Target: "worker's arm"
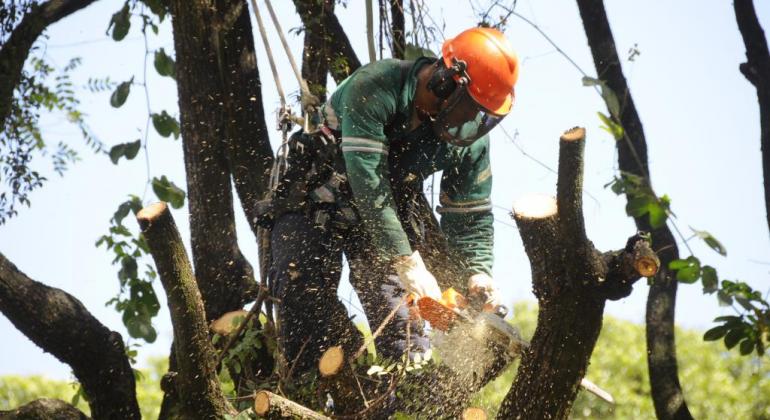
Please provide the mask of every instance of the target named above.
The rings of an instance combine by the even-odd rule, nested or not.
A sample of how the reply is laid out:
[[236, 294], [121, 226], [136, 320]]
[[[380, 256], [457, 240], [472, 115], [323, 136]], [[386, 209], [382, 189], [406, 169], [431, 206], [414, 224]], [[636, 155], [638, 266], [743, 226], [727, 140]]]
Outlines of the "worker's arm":
[[388, 176], [388, 140], [384, 133], [384, 127], [396, 111], [397, 98], [394, 93], [382, 88], [382, 83], [388, 83], [375, 74], [359, 71], [349, 80], [342, 103], [345, 109], [341, 124], [342, 141], [341, 145], [349, 181], [353, 194], [353, 200], [365, 227], [371, 235], [380, 256], [387, 261], [392, 261], [395, 257], [412, 255], [412, 251], [405, 233], [398, 218]]
[[453, 251], [464, 257], [466, 265], [466, 279], [478, 274], [491, 276], [493, 260], [493, 235], [494, 237], [492, 206], [490, 198], [492, 185], [492, 178], [489, 157], [489, 138], [485, 136], [470, 146], [468, 152], [462, 154], [462, 160], [454, 167], [443, 172], [441, 183], [440, 207], [438, 211], [441, 215], [441, 226]]

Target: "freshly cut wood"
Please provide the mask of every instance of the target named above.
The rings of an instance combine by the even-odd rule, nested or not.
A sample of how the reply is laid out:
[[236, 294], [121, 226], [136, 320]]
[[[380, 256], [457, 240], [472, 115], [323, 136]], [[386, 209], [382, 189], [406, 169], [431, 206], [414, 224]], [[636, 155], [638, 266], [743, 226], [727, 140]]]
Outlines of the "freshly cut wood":
[[268, 391], [263, 390], [256, 393], [254, 401], [254, 410], [257, 415], [269, 419], [282, 419], [286, 418], [297, 419], [324, 420], [330, 420], [329, 418], [310, 409], [278, 395]]
[[339, 373], [343, 367], [345, 359], [344, 352], [341, 346], [333, 346], [324, 352], [319, 360], [319, 371], [322, 377], [330, 377]]
[[[210, 330], [215, 333], [223, 336], [227, 336], [237, 329], [241, 322], [243, 322], [248, 314], [248, 311], [242, 310], [235, 310], [237, 311], [226, 312], [223, 316], [216, 320], [211, 322], [210, 326]], [[240, 318], [240, 322], [235, 324], [234, 320]]]
[[360, 389], [360, 386], [351, 367], [347, 365], [345, 352], [341, 346], [333, 346], [325, 351], [319, 359], [318, 365], [320, 374], [319, 389], [322, 394], [330, 394], [333, 400], [336, 414], [346, 414], [355, 413], [367, 407]]
[[656, 275], [657, 272], [660, 266], [660, 260], [653, 250], [647, 245], [645, 241], [639, 241], [634, 245], [633, 258], [634, 262], [633, 264], [635, 269], [641, 276], [648, 277]]
[[538, 219], [556, 215], [557, 211], [557, 203], [555, 197], [545, 194], [531, 194], [517, 200], [513, 204], [513, 212], [517, 218], [530, 219]]
[[462, 414], [462, 420], [486, 420], [487, 416], [484, 410], [480, 408], [474, 407], [469, 407], [464, 410]]

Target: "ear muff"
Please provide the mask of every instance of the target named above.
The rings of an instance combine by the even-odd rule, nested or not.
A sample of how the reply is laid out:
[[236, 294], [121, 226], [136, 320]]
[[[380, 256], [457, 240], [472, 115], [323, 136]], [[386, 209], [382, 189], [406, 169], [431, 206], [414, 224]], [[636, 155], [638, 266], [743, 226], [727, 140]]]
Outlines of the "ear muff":
[[448, 68], [443, 64], [443, 60], [440, 59], [435, 62], [436, 69], [431, 76], [427, 84], [427, 88], [440, 99], [446, 99], [454, 92], [457, 87], [457, 82], [454, 80], [455, 70]]

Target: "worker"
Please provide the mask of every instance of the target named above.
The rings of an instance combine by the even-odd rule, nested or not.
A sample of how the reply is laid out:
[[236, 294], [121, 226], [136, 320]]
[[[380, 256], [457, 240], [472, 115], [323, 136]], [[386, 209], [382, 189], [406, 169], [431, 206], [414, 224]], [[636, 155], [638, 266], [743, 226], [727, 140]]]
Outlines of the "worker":
[[440, 226], [452, 253], [462, 260], [463, 290], [498, 304], [498, 293], [491, 278], [493, 257], [493, 218], [490, 197], [492, 182], [489, 133], [512, 109], [519, 64], [516, 54], [502, 33], [493, 28], [471, 28], [444, 42], [440, 59], [421, 57], [414, 61], [387, 59], [364, 65], [343, 81], [319, 111], [320, 129], [313, 133], [296, 133], [289, 142], [288, 169], [282, 174], [272, 200], [272, 277], [274, 296], [278, 299], [279, 343], [286, 361], [295, 373], [314, 371], [321, 353], [331, 346], [342, 345], [347, 355], [354, 353], [363, 341], [354, 324], [364, 321], [350, 318], [336, 295], [345, 256], [350, 270], [350, 280], [372, 329], [376, 329], [393, 309], [402, 305], [375, 340], [377, 355], [398, 360], [407, 348], [406, 323], [411, 323], [409, 342], [412, 355], [430, 347], [424, 331], [403, 303], [406, 293], [440, 298], [441, 287], [419, 254], [414, 233], [420, 229], [407, 225], [409, 203], [400, 202], [401, 192], [409, 187], [422, 193], [421, 182], [437, 171], [442, 171], [438, 212], [441, 216]]

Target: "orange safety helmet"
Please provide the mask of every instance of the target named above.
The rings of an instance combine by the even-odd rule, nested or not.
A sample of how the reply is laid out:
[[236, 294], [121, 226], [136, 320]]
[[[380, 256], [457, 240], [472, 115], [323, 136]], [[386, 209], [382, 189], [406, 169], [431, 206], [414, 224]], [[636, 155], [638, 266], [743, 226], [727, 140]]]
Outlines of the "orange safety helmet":
[[465, 30], [454, 38], [446, 40], [442, 47], [442, 58], [447, 68], [451, 68], [456, 60], [463, 60], [467, 65], [467, 72], [470, 82], [467, 87], [469, 94], [475, 101], [489, 112], [498, 116], [503, 116], [509, 113], [512, 107], [514, 99], [514, 86], [518, 78], [519, 66], [518, 57], [510, 43], [503, 33], [495, 29], [478, 27]]

